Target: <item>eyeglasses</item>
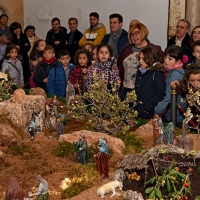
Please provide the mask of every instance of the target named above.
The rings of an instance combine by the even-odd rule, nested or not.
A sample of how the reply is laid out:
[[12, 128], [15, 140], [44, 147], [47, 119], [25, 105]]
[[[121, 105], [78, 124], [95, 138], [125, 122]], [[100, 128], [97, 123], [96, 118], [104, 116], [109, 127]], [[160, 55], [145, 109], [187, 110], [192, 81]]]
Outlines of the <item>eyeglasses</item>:
[[135, 37], [139, 36], [140, 32], [141, 31], [137, 31], [135, 32], [130, 34], [130, 38], [131, 37], [137, 36]]

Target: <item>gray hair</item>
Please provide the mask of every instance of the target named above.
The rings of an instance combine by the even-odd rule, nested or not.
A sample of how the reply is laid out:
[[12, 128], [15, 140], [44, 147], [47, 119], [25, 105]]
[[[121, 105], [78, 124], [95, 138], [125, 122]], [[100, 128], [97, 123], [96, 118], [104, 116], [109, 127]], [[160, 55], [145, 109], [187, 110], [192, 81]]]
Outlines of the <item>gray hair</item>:
[[180, 19], [178, 23], [182, 21], [183, 22], [187, 23], [186, 29], [187, 28], [189, 31], [190, 29], [191, 23], [186, 19]]
[[11, 42], [13, 39], [13, 34], [10, 32], [6, 33], [4, 33], [3, 36], [5, 36], [7, 39], [8, 40]]

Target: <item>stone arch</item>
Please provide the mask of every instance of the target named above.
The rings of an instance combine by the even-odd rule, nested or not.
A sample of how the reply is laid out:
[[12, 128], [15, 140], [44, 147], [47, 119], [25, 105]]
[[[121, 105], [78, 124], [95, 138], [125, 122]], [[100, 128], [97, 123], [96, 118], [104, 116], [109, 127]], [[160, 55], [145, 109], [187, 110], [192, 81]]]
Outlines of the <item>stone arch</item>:
[[0, 15], [3, 14], [5, 14], [9, 16], [9, 10], [4, 6], [0, 4]]

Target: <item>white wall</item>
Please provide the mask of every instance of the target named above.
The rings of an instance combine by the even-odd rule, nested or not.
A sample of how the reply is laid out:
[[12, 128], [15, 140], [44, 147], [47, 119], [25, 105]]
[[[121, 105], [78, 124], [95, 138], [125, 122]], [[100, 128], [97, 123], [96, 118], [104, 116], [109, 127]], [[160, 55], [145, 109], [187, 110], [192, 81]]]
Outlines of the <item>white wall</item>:
[[40, 38], [45, 38], [47, 32], [51, 27], [51, 22], [50, 22], [53, 17], [58, 17], [61, 21], [62, 26], [68, 27], [67, 20], [71, 17], [76, 17], [79, 22], [79, 30], [82, 32], [89, 27], [89, 13], [95, 11], [99, 13], [101, 22], [104, 23], [107, 29], [107, 32], [109, 32], [109, 15], [113, 13], [118, 13], [122, 15], [124, 20], [123, 28], [127, 30], [129, 25], [129, 22], [133, 19], [137, 19], [148, 27], [150, 33], [149, 38], [152, 43], [158, 44], [164, 49], [167, 43], [167, 34], [168, 14], [169, 0], [24, 0], [24, 26], [29, 25], [34, 25], [36, 28], [36, 33]]

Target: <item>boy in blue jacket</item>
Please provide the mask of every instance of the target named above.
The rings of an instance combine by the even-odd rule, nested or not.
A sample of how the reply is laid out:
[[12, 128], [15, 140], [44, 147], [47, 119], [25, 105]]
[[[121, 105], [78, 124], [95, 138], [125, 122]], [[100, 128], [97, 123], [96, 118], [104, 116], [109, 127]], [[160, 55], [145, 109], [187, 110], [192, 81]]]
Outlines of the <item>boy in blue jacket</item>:
[[74, 65], [75, 64], [70, 63], [70, 60], [71, 58], [68, 51], [66, 50], [60, 50], [58, 54], [58, 60], [59, 62], [55, 68], [51, 69], [48, 76], [47, 89], [48, 93], [52, 95], [56, 95], [58, 97], [65, 97], [66, 95], [66, 90], [68, 79], [69, 74], [72, 69], [73, 69]]

